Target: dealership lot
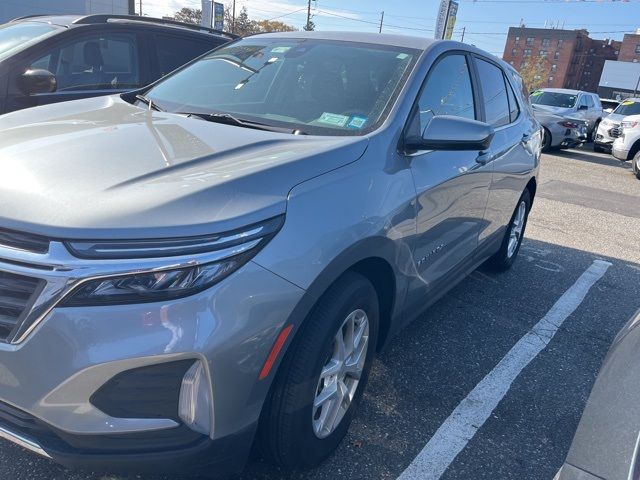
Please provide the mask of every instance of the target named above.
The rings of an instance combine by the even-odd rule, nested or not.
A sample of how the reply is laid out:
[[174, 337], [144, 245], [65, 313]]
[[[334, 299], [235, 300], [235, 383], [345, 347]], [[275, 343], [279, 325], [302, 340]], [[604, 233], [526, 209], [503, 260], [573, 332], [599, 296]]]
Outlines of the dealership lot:
[[[287, 476], [255, 459], [236, 480], [270, 479], [397, 479], [461, 402], [527, 332], [540, 321], [586, 270], [599, 260], [612, 264], [587, 292], [548, 344], [519, 374], [504, 397], [473, 436], [449, 466], [442, 479], [485, 478], [517, 478], [550, 479], [562, 464], [598, 368], [615, 334], [640, 305], [640, 182], [632, 175], [630, 166], [586, 148], [543, 156], [539, 188], [518, 262], [511, 271], [498, 275], [480, 268], [400, 334], [376, 362], [360, 412], [339, 450], [317, 470]], [[0, 478], [20, 480], [120, 480], [128, 477], [67, 471], [47, 461], [39, 459], [6, 442], [0, 442]], [[142, 479], [160, 479], [165, 477], [131, 476]], [[427, 470], [418, 478], [430, 478]]]

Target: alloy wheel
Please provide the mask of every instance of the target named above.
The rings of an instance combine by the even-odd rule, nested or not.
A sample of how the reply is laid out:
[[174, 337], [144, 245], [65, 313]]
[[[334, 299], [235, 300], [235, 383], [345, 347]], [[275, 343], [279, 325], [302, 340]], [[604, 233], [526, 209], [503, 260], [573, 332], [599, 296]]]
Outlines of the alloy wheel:
[[526, 216], [526, 203], [522, 200], [518, 206], [517, 210], [510, 228], [507, 255], [509, 259], [514, 255], [520, 242], [524, 227], [524, 224]]
[[325, 438], [335, 431], [347, 412], [355, 395], [367, 358], [369, 335], [369, 320], [365, 310], [357, 309], [349, 314], [334, 337], [332, 348], [327, 361], [322, 370], [318, 382], [312, 410], [312, 420], [314, 433], [319, 438]]

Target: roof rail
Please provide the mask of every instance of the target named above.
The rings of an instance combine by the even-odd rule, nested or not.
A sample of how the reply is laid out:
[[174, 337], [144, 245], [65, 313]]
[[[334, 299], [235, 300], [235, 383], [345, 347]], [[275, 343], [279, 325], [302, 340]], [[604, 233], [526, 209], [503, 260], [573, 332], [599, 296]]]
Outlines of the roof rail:
[[50, 16], [51, 15], [37, 14], [31, 14], [33, 15], [20, 16], [22, 17], [15, 18], [9, 21], [12, 22], [19, 21], [31, 18], [42, 17]]
[[120, 21], [138, 22], [169, 25], [178, 26], [185, 28], [213, 33], [220, 35], [226, 36], [232, 39], [236, 39], [240, 37], [230, 33], [199, 25], [169, 19], [132, 15], [119, 15], [96, 14], [92, 15], [87, 15], [77, 19], [71, 23], [78, 25], [85, 24], [106, 23], [111, 20]]

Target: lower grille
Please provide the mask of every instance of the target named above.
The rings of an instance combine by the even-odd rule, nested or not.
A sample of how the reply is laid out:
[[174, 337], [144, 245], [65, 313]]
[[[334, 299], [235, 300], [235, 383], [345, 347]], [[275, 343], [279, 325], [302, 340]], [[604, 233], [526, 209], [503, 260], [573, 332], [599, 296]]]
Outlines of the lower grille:
[[0, 271], [0, 341], [6, 341], [23, 320], [30, 306], [38, 292], [43, 281], [39, 279], [14, 274]]
[[611, 138], [617, 138], [622, 134], [620, 126], [616, 126], [609, 130], [609, 134]]

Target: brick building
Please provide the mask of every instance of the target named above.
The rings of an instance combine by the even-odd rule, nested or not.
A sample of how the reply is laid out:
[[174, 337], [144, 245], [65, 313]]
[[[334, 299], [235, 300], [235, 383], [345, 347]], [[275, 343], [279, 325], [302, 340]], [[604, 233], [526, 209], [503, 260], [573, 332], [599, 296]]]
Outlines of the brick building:
[[515, 27], [510, 27], [502, 59], [512, 64], [518, 70], [524, 67], [529, 61], [538, 62], [540, 58], [544, 59], [540, 69], [543, 87], [572, 88], [596, 92], [605, 60], [616, 60], [620, 49], [621, 42], [608, 40], [596, 40], [590, 38], [587, 30], [573, 30]]
[[623, 39], [618, 58], [619, 61], [638, 63], [640, 60], [640, 33], [636, 32], [635, 34], [625, 34]]

